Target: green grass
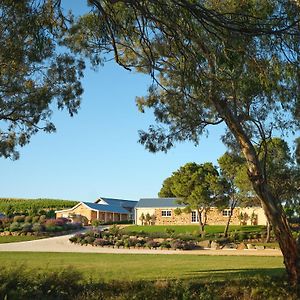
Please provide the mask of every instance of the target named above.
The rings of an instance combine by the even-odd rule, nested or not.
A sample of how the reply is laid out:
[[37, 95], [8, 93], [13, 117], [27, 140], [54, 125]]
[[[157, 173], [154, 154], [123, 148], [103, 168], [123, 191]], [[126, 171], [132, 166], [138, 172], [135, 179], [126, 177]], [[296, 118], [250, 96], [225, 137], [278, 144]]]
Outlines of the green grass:
[[28, 241], [44, 238], [40, 236], [0, 236], [0, 244], [7, 243], [17, 242]]
[[285, 274], [281, 257], [253, 257], [231, 256], [215, 256], [177, 255], [111, 254], [66, 253], [0, 252], [0, 263], [1, 267], [17, 267], [29, 270], [56, 270], [70, 267], [83, 273], [84, 278], [100, 279], [105, 281], [118, 280], [130, 280], [134, 281], [141, 280], [172, 279], [197, 279], [222, 280], [261, 275], [279, 276]]
[[[148, 233], [157, 232], [164, 232], [167, 230], [165, 229], [170, 229], [175, 230], [175, 233], [191, 233], [198, 232], [199, 230], [199, 226], [197, 225], [169, 225], [163, 226], [165, 225], [143, 226], [134, 225], [132, 226], [128, 226], [123, 229], [126, 232], [135, 232], [137, 233], [143, 231]], [[229, 229], [229, 232], [239, 231], [244, 232], [254, 232], [261, 231], [266, 226], [247, 226], [231, 225]], [[225, 226], [221, 225], [209, 225], [204, 227], [207, 234], [223, 233], [225, 228]]]

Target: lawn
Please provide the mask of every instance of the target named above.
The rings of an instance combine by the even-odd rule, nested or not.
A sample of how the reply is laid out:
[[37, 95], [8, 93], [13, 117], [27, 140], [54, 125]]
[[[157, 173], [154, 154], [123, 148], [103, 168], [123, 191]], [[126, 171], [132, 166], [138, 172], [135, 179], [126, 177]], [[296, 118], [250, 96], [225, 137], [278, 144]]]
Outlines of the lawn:
[[0, 263], [1, 267], [17, 267], [29, 270], [39, 269], [54, 270], [65, 268], [73, 268], [82, 272], [85, 278], [101, 279], [105, 281], [118, 280], [132, 280], [181, 279], [199, 278], [213, 280], [221, 280], [239, 278], [246, 276], [260, 275], [280, 275], [285, 274], [281, 257], [253, 257], [231, 256], [207, 256], [185, 255], [175, 255], [109, 254], [69, 253], [0, 252]]
[[[131, 225], [133, 226], [128, 226], [123, 229], [126, 232], [135, 232], [137, 233], [142, 231], [147, 232], [165, 232], [167, 228], [175, 231], [175, 233], [190, 233], [199, 232], [199, 226], [197, 225], [164, 225], [145, 226]], [[231, 225], [229, 228], [229, 232], [233, 232], [237, 231], [240, 232], [258, 232], [265, 228], [265, 226], [247, 226]], [[223, 233], [225, 228], [225, 226], [221, 225], [209, 225], [204, 227], [207, 234]]]
[[40, 236], [0, 236], [0, 244], [5, 243], [20, 242], [25, 241], [29, 241], [44, 238]]

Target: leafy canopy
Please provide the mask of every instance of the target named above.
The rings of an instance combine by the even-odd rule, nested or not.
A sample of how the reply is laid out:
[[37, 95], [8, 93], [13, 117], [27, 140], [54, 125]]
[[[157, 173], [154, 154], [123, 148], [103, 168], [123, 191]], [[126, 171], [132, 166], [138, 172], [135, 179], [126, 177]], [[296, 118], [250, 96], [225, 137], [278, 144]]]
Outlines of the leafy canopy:
[[77, 113], [80, 103], [80, 97], [83, 91], [80, 80], [84, 66], [83, 61], [79, 60], [65, 48], [59, 46], [66, 31], [65, 19], [55, 5], [56, 1], [34, 1], [26, 0], [22, 1], [4, 0], [0, 2], [0, 113], [0, 156], [14, 158], [18, 158], [17, 146], [23, 146], [29, 142], [31, 136], [41, 130], [48, 132], [55, 132], [55, 126], [51, 121], [52, 112], [55, 107], [54, 102], [58, 109], [66, 109], [71, 116]]
[[180, 203], [186, 204], [190, 209], [197, 209], [205, 207], [219, 206], [227, 202], [228, 183], [224, 178], [220, 177], [216, 168], [210, 163], [199, 164], [193, 163], [188, 163], [181, 167], [165, 180], [159, 194], [160, 197], [177, 197]]

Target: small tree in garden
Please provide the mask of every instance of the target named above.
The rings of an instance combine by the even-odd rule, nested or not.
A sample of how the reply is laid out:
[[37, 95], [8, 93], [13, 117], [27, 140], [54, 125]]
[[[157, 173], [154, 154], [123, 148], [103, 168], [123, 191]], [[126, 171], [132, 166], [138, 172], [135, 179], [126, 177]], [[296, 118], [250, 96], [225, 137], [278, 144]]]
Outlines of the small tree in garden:
[[[193, 163], [187, 163], [176, 171], [168, 178], [164, 181], [163, 186], [159, 194], [161, 196], [172, 196], [178, 198], [178, 203], [186, 205], [186, 206], [189, 211], [196, 210], [198, 215], [199, 227], [201, 235], [203, 235], [206, 222], [207, 213], [212, 206], [222, 206], [228, 199], [227, 195], [228, 193], [228, 184], [226, 180], [220, 176], [216, 168], [210, 163], [199, 164]], [[168, 187], [166, 190], [166, 183], [167, 182]]]
[[141, 222], [143, 226], [145, 221], [145, 216], [143, 212], [139, 218], [139, 219]]
[[151, 225], [154, 225], [156, 220], [156, 216], [157, 215], [153, 214], [151, 216]]
[[145, 224], [148, 225], [152, 225], [150, 224], [151, 218], [151, 217], [149, 213], [147, 213], [145, 217]]

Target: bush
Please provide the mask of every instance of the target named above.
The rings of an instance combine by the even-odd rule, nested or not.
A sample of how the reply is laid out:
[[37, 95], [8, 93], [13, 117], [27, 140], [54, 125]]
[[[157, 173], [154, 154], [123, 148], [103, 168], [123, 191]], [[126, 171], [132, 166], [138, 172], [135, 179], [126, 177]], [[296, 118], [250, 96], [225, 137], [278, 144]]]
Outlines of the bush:
[[22, 232], [30, 232], [32, 229], [32, 224], [27, 222], [28, 223], [23, 223], [22, 226]]
[[109, 233], [110, 234], [116, 237], [120, 235], [121, 234], [121, 230], [120, 227], [114, 224], [114, 225], [110, 227], [108, 231]]
[[69, 241], [71, 241], [73, 243], [80, 243], [81, 240], [84, 239], [85, 235], [80, 233], [78, 234], [77, 234], [70, 238]]
[[32, 216], [32, 223], [38, 223], [40, 218], [40, 216]]
[[32, 223], [32, 221], [33, 217], [31, 216], [26, 216], [24, 222], [27, 223]]
[[38, 223], [34, 223], [32, 226], [32, 231], [37, 232], [42, 232], [44, 230], [44, 226]]
[[42, 223], [44, 223], [46, 220], [46, 216], [45, 215], [41, 215], [39, 218], [39, 222]]
[[158, 248], [160, 245], [161, 244], [153, 240], [150, 240], [146, 242], [145, 246], [149, 248], [149, 249], [154, 248]]
[[92, 245], [95, 240], [95, 238], [90, 236], [86, 236], [84, 239], [87, 244], [91, 244]]
[[14, 222], [10, 224], [9, 230], [12, 232], [18, 231], [22, 228], [21, 227], [19, 222]]
[[25, 221], [25, 216], [23, 215], [18, 215], [13, 217], [13, 222], [17, 222], [20, 223]]
[[93, 227], [97, 227], [103, 224], [103, 221], [96, 219], [94, 220], [92, 220], [91, 224]]
[[57, 231], [57, 226], [52, 225], [48, 225], [44, 227], [46, 232], [53, 232]]
[[102, 247], [106, 245], [109, 245], [110, 244], [109, 241], [106, 240], [102, 238], [99, 238], [95, 239], [93, 244], [96, 246], [100, 246]]
[[118, 240], [115, 242], [115, 246], [119, 248], [119, 247], [124, 246], [124, 241], [120, 240]]

